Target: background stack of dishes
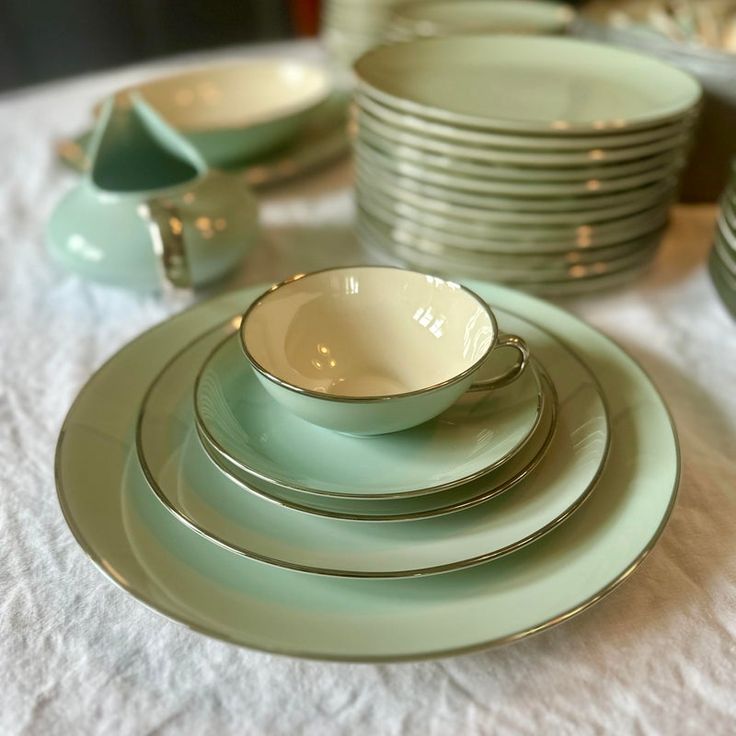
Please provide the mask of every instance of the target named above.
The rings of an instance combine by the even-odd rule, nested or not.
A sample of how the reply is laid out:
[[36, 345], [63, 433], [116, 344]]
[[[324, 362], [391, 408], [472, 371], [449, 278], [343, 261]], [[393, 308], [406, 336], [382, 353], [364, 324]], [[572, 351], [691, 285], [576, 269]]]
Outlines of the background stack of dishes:
[[[629, 575], [653, 546], [672, 508], [679, 475], [678, 443], [666, 408], [646, 375], [618, 346], [568, 313], [520, 292], [478, 282], [471, 289], [417, 272], [366, 266], [298, 275], [276, 288], [230, 292], [171, 319], [133, 341], [91, 378], [67, 416], [58, 445], [56, 475], [63, 510], [78, 539], [107, 574], [145, 603], [179, 621], [232, 642], [290, 654], [353, 660], [402, 659], [452, 653], [513, 640], [563, 621], [593, 604]], [[344, 434], [386, 432], [368, 437]]]
[[736, 165], [732, 163], [730, 182], [723, 194], [714, 237], [714, 244], [710, 259], [710, 271], [712, 280], [723, 302], [732, 314], [736, 317]]
[[640, 273], [652, 261], [686, 159], [701, 94], [700, 86], [690, 75], [638, 54], [570, 39], [529, 36], [486, 35], [423, 39], [374, 49], [356, 61], [355, 151], [359, 234], [364, 245], [375, 253], [428, 271], [502, 281], [545, 294], [565, 294], [622, 282]]
[[322, 27], [322, 37], [329, 54], [337, 71], [347, 72], [356, 58], [381, 42], [390, 13], [397, 0], [327, 0], [324, 5]]
[[390, 16], [384, 36], [386, 42], [401, 42], [420, 38], [463, 34], [500, 33], [539, 34], [557, 34], [565, 32], [575, 17], [573, 9], [568, 5], [538, 0], [496, 0], [492, 2], [485, 0], [426, 0], [421, 2], [413, 1], [403, 2], [396, 6]]

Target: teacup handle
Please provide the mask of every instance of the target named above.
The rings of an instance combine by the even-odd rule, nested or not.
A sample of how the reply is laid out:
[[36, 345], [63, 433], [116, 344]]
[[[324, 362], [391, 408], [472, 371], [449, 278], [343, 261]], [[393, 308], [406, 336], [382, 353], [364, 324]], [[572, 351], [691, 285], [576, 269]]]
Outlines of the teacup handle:
[[163, 282], [167, 288], [188, 289], [192, 287], [191, 273], [183, 235], [183, 222], [177, 207], [171, 203], [158, 200], [150, 200], [141, 204], [138, 209], [139, 214], [146, 222], [151, 238], [154, 252], [157, 257]]
[[467, 391], [486, 391], [504, 387], [519, 378], [528, 365], [530, 355], [528, 347], [524, 340], [516, 335], [506, 334], [499, 335], [493, 351], [505, 347], [514, 349], [519, 355], [517, 362], [510, 368], [500, 375], [491, 378], [480, 380], [472, 384]]

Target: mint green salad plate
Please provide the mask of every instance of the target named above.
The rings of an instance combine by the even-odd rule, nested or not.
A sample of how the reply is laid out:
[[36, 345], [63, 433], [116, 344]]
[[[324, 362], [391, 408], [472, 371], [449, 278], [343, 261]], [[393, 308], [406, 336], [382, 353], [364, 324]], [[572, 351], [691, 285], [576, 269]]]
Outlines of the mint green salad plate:
[[488, 392], [467, 393], [455, 405], [435, 419], [408, 430], [369, 438], [345, 435], [308, 423], [276, 403], [261, 384], [245, 358], [237, 336], [227, 338], [203, 363], [193, 391], [197, 428], [212, 446], [249, 476], [293, 491], [346, 498], [396, 498], [434, 493], [474, 480], [512, 458], [529, 441], [541, 422], [543, 394], [538, 375], [530, 370], [508, 386]]
[[[606, 411], [592, 375], [579, 361], [545, 333], [524, 320], [499, 314], [506, 330], [511, 325], [532, 338], [535, 353], [545, 365], [559, 396], [560, 410], [552, 442], [537, 469], [509, 493], [455, 514], [387, 524], [383, 522], [364, 523], [315, 517], [279, 507], [241, 489], [208, 460], [191, 429], [194, 420], [191, 404], [192, 386], [201, 363], [219, 334], [207, 335], [182, 351], [159, 375], [143, 403], [138, 428], [138, 457], [153, 491], [178, 518], [213, 541], [242, 554], [275, 565], [319, 574], [354, 577], [399, 577], [444, 572], [478, 564], [526, 546], [564, 521], [588, 496], [605, 460], [609, 438]], [[322, 462], [343, 468], [344, 459], [338, 455], [324, 457]], [[225, 395], [225, 401], [238, 403], [241, 392]], [[493, 413], [486, 419], [492, 427]], [[296, 461], [291, 470], [298, 473]]]
[[398, 661], [453, 655], [514, 641], [564, 621], [593, 605], [631, 575], [654, 546], [674, 506], [680, 470], [678, 443], [665, 403], [641, 368], [610, 340], [562, 310], [531, 297], [504, 288], [476, 282], [467, 284], [491, 304], [538, 323], [576, 352], [598, 379], [611, 417], [612, 437], [608, 462], [587, 502], [564, 524], [522, 550], [482, 565], [437, 576], [393, 579], [348, 579], [310, 575], [262, 564], [215, 545], [176, 520], [149, 489], [134, 448], [138, 407], [151, 382], [167, 363], [196, 336], [216, 327], [263, 292], [263, 286], [228, 294], [183, 312], [139, 337], [114, 356], [85, 384], [62, 426], [56, 456], [56, 479], [60, 505], [74, 536], [99, 569], [123, 589], [154, 610], [197, 631], [236, 644], [293, 656], [346, 661]]
[[574, 135], [649, 128], [682, 118], [699, 103], [702, 88], [693, 77], [655, 59], [612, 47], [570, 39], [487, 35], [425, 39], [372, 49], [355, 63], [358, 89], [378, 101], [402, 111], [440, 121], [488, 130]]

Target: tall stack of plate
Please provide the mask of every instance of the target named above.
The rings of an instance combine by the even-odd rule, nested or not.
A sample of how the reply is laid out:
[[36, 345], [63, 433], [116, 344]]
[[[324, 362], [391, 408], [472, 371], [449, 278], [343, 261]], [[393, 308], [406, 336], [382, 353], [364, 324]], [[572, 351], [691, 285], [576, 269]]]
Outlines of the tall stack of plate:
[[724, 304], [736, 318], [736, 165], [732, 165], [730, 182], [721, 198], [720, 207], [714, 238], [714, 243], [710, 259], [710, 270], [712, 281]]
[[[654, 545], [672, 509], [679, 476], [678, 444], [666, 407], [643, 371], [607, 338], [562, 310], [516, 291], [478, 282], [469, 286], [492, 307], [502, 329], [523, 337], [533, 358], [518, 380], [489, 394], [470, 393], [437, 419], [405, 431], [368, 438], [348, 436], [308, 424], [275, 401], [245, 360], [238, 337], [242, 313], [261, 296], [263, 287], [232, 292], [176, 316], [133, 341], [95, 374], [76, 400], [64, 424], [57, 449], [56, 476], [60, 503], [73, 533], [98, 566], [119, 585], [152, 608], [199, 631], [239, 644], [299, 656], [360, 661], [399, 660], [451, 654], [516, 640], [565, 620], [590, 606], [628, 577]], [[321, 274], [345, 300], [367, 291], [359, 269]], [[426, 302], [409, 303], [405, 289], [394, 291], [411, 323], [428, 327]], [[304, 346], [322, 323], [297, 321], [288, 333]], [[334, 342], [319, 341], [315, 355], [339, 370], [341, 360]], [[455, 291], [458, 285], [427, 277], [433, 288]], [[458, 315], [451, 311], [433, 324], [449, 328]]]
[[365, 246], [381, 256], [428, 271], [464, 277], [490, 278], [544, 294], [567, 294], [625, 282], [643, 271], [653, 258], [685, 163], [702, 90], [694, 78], [661, 62], [614, 48], [565, 38], [488, 35], [423, 39], [374, 49], [356, 61], [357, 88], [355, 93], [358, 230]]
[[454, 0], [411, 0], [397, 5], [391, 14], [384, 37], [387, 42], [401, 42], [421, 38], [462, 34], [503, 33], [536, 34], [563, 34], [574, 20], [575, 13], [569, 5], [541, 0]]
[[397, 0], [327, 0], [324, 5], [322, 27], [322, 37], [329, 54], [338, 70], [348, 70], [356, 58], [381, 42], [390, 13]]

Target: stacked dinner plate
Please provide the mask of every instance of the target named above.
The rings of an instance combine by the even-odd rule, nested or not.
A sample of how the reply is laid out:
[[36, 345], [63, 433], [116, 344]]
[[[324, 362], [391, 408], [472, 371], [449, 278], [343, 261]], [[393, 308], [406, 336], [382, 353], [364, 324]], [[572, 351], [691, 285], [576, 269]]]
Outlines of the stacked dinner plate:
[[419, 38], [462, 34], [501, 33], [549, 34], [564, 33], [576, 16], [570, 5], [540, 0], [462, 0], [412, 0], [398, 4], [391, 14], [384, 36], [386, 42], [402, 42]]
[[714, 238], [714, 243], [710, 259], [710, 270], [712, 281], [724, 304], [736, 318], [736, 166], [732, 165], [730, 183], [721, 197], [720, 208]]
[[[56, 476], [61, 506], [74, 535], [104, 573], [148, 606], [201, 632], [241, 645], [300, 656], [347, 660], [400, 660], [457, 653], [521, 638], [571, 617], [594, 603], [628, 576], [651, 549], [672, 509], [679, 475], [678, 443], [665, 405], [643, 371], [608, 339], [564, 311], [519, 292], [481, 282], [469, 283], [478, 298], [491, 305], [501, 330], [523, 337], [531, 357], [517, 380], [492, 391], [467, 394], [443, 414], [418, 427], [373, 437], [348, 436], [308, 423], [277, 402], [240, 350], [241, 314], [267, 297], [262, 287], [229, 293], [174, 317], [133, 341], [101, 368], [81, 391], [65, 421], [57, 447]], [[307, 320], [318, 299], [350, 301], [383, 284], [382, 299], [402, 304], [403, 328], [422, 332], [424, 341], [460, 334], [455, 311], [441, 312], [408, 291], [394, 289], [386, 268], [365, 267], [322, 272], [323, 292], [300, 291], [294, 323], [283, 323], [290, 345], [314, 352], [313, 376], [341, 370], [340, 340], [317, 334], [328, 321]], [[461, 292], [457, 284], [413, 273], [413, 280], [445, 295]], [[347, 360], [372, 372], [374, 363], [358, 349]], [[378, 334], [367, 313], [364, 331]], [[360, 343], [363, 330], [354, 329], [349, 340]]]
[[325, 45], [337, 68], [349, 69], [353, 61], [363, 53], [381, 42], [384, 32], [386, 23], [397, 0], [327, 0], [323, 11], [322, 36]]
[[526, 36], [458, 36], [418, 40], [374, 49], [357, 61], [355, 158], [359, 232], [366, 247], [380, 255], [424, 270], [465, 277], [485, 277], [545, 294], [566, 294], [624, 282], [639, 274], [653, 259], [687, 153], [700, 99], [700, 87], [692, 77], [655, 60], [613, 48], [570, 39]]

